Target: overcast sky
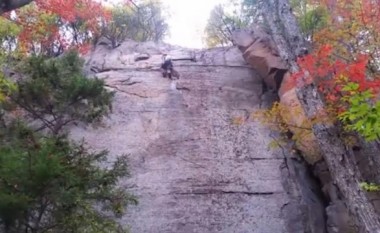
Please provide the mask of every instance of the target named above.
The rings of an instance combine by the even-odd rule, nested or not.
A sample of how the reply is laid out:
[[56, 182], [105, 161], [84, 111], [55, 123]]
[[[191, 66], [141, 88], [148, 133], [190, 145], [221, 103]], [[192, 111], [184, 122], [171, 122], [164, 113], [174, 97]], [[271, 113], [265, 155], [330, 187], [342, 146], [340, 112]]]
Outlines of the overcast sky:
[[225, 0], [161, 0], [164, 4], [168, 5], [171, 16], [168, 22], [169, 23], [171, 36], [167, 40], [167, 42], [172, 44], [195, 48], [201, 48], [203, 44], [202, 41], [203, 32], [210, 14], [210, 12], [215, 5], [225, 2]]
[[[226, 0], [161, 0], [163, 4], [167, 6], [171, 16], [168, 21], [170, 29], [170, 36], [164, 41], [170, 44], [193, 48], [202, 48], [203, 46], [202, 40], [203, 32], [208, 20], [210, 12], [214, 6], [220, 3], [224, 3], [229, 1]], [[106, 2], [116, 2], [122, 0], [109, 0]]]

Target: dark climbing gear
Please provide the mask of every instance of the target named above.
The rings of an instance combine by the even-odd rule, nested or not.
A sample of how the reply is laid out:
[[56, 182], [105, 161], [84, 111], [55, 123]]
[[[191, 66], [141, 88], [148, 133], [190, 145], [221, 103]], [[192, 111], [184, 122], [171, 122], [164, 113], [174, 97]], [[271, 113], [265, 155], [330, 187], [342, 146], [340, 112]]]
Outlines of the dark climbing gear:
[[161, 66], [161, 68], [163, 71], [163, 77], [169, 77], [167, 78], [172, 79], [173, 71], [173, 66], [172, 61], [170, 57], [164, 56], [163, 59], [164, 57], [164, 62]]

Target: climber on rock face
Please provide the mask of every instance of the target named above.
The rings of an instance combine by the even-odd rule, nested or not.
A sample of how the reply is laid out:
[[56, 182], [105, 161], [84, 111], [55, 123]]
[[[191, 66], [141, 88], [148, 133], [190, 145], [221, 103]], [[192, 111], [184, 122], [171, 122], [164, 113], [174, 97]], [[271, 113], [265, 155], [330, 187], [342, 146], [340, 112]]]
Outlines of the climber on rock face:
[[163, 77], [167, 77], [171, 79], [174, 77], [179, 78], [179, 76], [178, 72], [173, 69], [173, 65], [172, 60], [170, 56], [171, 55], [164, 54], [162, 58], [163, 58], [163, 63], [161, 65], [161, 69]]

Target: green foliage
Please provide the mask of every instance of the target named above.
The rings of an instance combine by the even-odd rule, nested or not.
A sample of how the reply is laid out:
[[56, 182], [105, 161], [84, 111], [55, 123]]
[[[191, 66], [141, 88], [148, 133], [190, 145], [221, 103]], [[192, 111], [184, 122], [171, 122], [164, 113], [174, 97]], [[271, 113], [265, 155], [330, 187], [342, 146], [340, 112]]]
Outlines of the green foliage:
[[221, 46], [231, 45], [232, 41], [232, 31], [236, 28], [242, 27], [242, 21], [236, 16], [226, 13], [222, 5], [216, 5], [211, 12], [209, 20], [207, 25], [205, 29], [205, 40], [206, 44], [210, 47]]
[[327, 26], [329, 18], [329, 14], [327, 10], [324, 6], [313, 4], [308, 0], [289, 0], [292, 7], [293, 12], [297, 19], [302, 32], [307, 40], [312, 41], [313, 39], [314, 33], [318, 31]]
[[300, 26], [301, 29], [305, 36], [309, 38], [310, 40], [313, 38], [314, 32], [315, 32], [325, 27], [327, 24], [329, 16], [327, 11], [324, 7], [320, 6], [319, 6], [315, 8], [307, 11], [304, 15], [300, 16], [298, 19]]
[[371, 192], [376, 192], [380, 191], [380, 185], [372, 183], [363, 182], [361, 183], [360, 184], [360, 188], [366, 191]]
[[301, 17], [299, 16], [305, 15], [308, 10], [309, 2], [311, 1], [307, 0], [290, 0], [289, 2], [292, 8], [292, 10], [296, 17]]
[[120, 5], [114, 6], [111, 10], [111, 20], [103, 23], [101, 35], [107, 38], [111, 41], [113, 47], [117, 47], [119, 43], [127, 39], [131, 39], [137, 41], [161, 41], [167, 33], [169, 28], [164, 15], [163, 7], [160, 1], [143, 1], [136, 7], [133, 5]]
[[262, 24], [263, 22], [260, 11], [260, 7], [262, 2], [261, 0], [233, 0], [226, 4], [220, 4], [214, 7], [210, 14], [204, 33], [204, 40], [208, 47], [224, 46], [228, 46], [232, 44], [231, 34], [235, 29], [239, 29], [248, 27], [254, 24]]
[[15, 50], [16, 41], [16, 37], [18, 36], [21, 31], [21, 27], [19, 26], [15, 23], [5, 18], [1, 17], [0, 18], [0, 64], [5, 61], [4, 60], [4, 56]]
[[0, 103], [4, 101], [5, 101], [6, 96], [9, 96], [12, 92], [16, 90], [16, 88], [15, 84], [10, 81], [6, 79], [5, 79], [4, 75], [0, 72]]
[[268, 144], [268, 148], [269, 150], [273, 150], [281, 148], [285, 145], [286, 145], [286, 141], [284, 139], [280, 138], [278, 139], [274, 139]]
[[52, 59], [46, 59], [43, 57], [32, 57], [27, 60], [20, 69], [26, 77], [17, 82], [17, 90], [11, 96], [11, 101], [24, 110], [34, 119], [40, 121], [42, 129], [48, 128], [54, 134], [58, 134], [65, 125], [76, 121], [80, 121], [90, 123], [100, 120], [103, 115], [108, 113], [110, 109], [113, 93], [108, 92], [104, 87], [104, 82], [96, 78], [87, 78], [82, 71], [83, 64], [83, 60], [79, 58], [77, 52], [71, 51], [61, 57]]
[[119, 6], [121, 7], [116, 7], [112, 8], [111, 13], [112, 17], [110, 21], [104, 24], [102, 28], [102, 36], [103, 36], [111, 41], [112, 45], [113, 48], [117, 47], [118, 44], [126, 39], [128, 35], [129, 25], [132, 19], [133, 12], [132, 8], [131, 8], [127, 6]]
[[151, 1], [144, 1], [140, 4], [134, 17], [135, 18], [135, 22], [132, 26], [130, 30], [130, 38], [137, 41], [146, 41], [150, 40], [157, 41], [161, 41], [168, 32], [169, 28], [164, 15], [163, 6], [160, 1], [155, 1], [149, 0]]
[[5, 78], [4, 74], [2, 73], [3, 65], [7, 59], [6, 59], [14, 49], [15, 39], [18, 34], [19, 34], [21, 29], [14, 23], [2, 17], [0, 17], [0, 103], [4, 101], [5, 97], [9, 95], [11, 92], [15, 90], [15, 85], [11, 82]]
[[[120, 157], [107, 168], [99, 168], [98, 163], [107, 164], [107, 152], [91, 153], [81, 144], [70, 143], [65, 137], [39, 137], [19, 122], [4, 130], [0, 136], [0, 223], [7, 232], [32, 232], [36, 233], [43, 232], [108, 232], [120, 232], [120, 227], [113, 218], [121, 216], [128, 204], [136, 204], [136, 200], [122, 189], [117, 187], [117, 183], [120, 178], [128, 176], [126, 156]], [[99, 210], [109, 211], [107, 215]]]
[[[111, 110], [112, 93], [106, 90], [102, 80], [86, 77], [83, 71], [84, 62], [74, 50], [52, 60], [42, 56], [29, 56], [34, 50], [29, 50], [22, 56], [15, 55], [22, 41], [18, 38], [21, 28], [9, 20], [0, 17], [0, 72], [0, 86], [0, 232], [13, 233], [25, 232], [34, 233], [51, 232], [62, 233], [66, 232], [77, 233], [112, 233], [127, 232], [117, 222], [117, 218], [121, 217], [129, 204], [137, 204], [137, 200], [118, 185], [118, 180], [129, 176], [126, 156], [121, 156], [116, 160], [108, 161], [108, 151], [90, 152], [83, 143], [70, 142], [63, 130], [68, 123], [79, 121], [90, 123], [98, 121]], [[32, 18], [23, 23], [36, 23], [36, 28], [32, 29], [34, 38], [39, 40], [38, 35], [51, 36], [42, 26]], [[36, 44], [36, 49], [44, 49], [29, 34], [24, 32], [23, 37], [28, 46]], [[82, 40], [78, 33], [82, 32], [82, 24], [77, 22], [70, 27], [75, 30], [75, 40]], [[5, 77], [9, 70], [17, 73], [13, 78]], [[44, 22], [48, 20], [45, 15], [37, 14]], [[45, 134], [37, 134], [36, 131], [43, 129]], [[52, 55], [48, 51], [39, 54]], [[93, 35], [88, 30], [84, 30], [86, 34]], [[49, 43], [46, 48], [51, 48]], [[17, 62], [18, 67], [13, 66]]]
[[345, 125], [345, 128], [351, 131], [356, 131], [361, 135], [368, 141], [372, 141], [380, 138], [380, 100], [372, 104], [373, 95], [370, 89], [362, 92], [359, 91], [359, 84], [351, 83], [346, 84], [342, 91], [349, 93], [341, 99], [348, 104], [347, 110], [340, 114], [338, 117]]
[[0, 39], [11, 36], [15, 36], [19, 34], [21, 30], [21, 28], [15, 23], [11, 21], [10, 20], [3, 17], [0, 17]]

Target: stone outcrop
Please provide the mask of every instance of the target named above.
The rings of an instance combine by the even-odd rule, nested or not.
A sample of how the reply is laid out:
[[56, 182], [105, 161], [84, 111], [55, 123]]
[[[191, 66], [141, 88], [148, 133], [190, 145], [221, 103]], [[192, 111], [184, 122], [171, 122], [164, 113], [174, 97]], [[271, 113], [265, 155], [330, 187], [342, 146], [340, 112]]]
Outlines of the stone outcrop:
[[[341, 199], [339, 192], [333, 184], [328, 170], [322, 158], [317, 140], [312, 131], [310, 117], [306, 115], [296, 92], [296, 84], [291, 78], [285, 64], [280, 57], [276, 47], [270, 36], [257, 28], [250, 30], [240, 30], [234, 33], [234, 38], [235, 44], [239, 47], [246, 61], [258, 70], [267, 70], [276, 69], [278, 73], [282, 69], [286, 71], [277, 74], [282, 76], [277, 78], [278, 82], [275, 87], [280, 99], [280, 103], [287, 108], [281, 112], [283, 118], [296, 138], [294, 139], [296, 147], [302, 152], [302, 155], [309, 164], [314, 166], [314, 175], [318, 177], [322, 184], [322, 190], [329, 203], [325, 211], [327, 218], [327, 232], [356, 232], [355, 227], [344, 203]], [[268, 72], [261, 72], [261, 78], [267, 83], [271, 82], [266, 80], [273, 80], [273, 76]], [[320, 118], [324, 110], [320, 109], [317, 113]], [[300, 196], [306, 199], [309, 195]], [[308, 211], [313, 211], [313, 208], [309, 208]], [[267, 53], [261, 53], [264, 49]]]
[[[108, 149], [111, 156], [129, 154], [132, 178], [120, 182], [122, 186], [138, 197], [140, 204], [131, 207], [122, 222], [130, 225], [132, 233], [149, 232], [182, 233], [197, 232], [202, 233], [225, 232], [284, 233], [325, 232], [324, 205], [317, 190], [319, 189], [302, 159], [281, 149], [269, 149], [268, 145], [273, 141], [272, 132], [250, 118], [250, 114], [262, 106], [261, 91], [261, 82], [257, 73], [245, 61], [237, 48], [202, 50], [191, 50], [164, 44], [140, 43], [129, 41], [112, 50], [103, 44], [86, 57], [86, 72], [105, 80], [107, 87], [115, 91], [113, 111], [98, 128], [77, 127], [71, 130], [71, 137], [77, 140], [84, 139], [93, 149]], [[182, 60], [174, 62], [174, 66], [181, 75], [180, 80], [172, 81], [163, 78], [159, 72], [162, 53], [170, 54], [174, 58], [195, 57], [194, 61]]]
[[296, 95], [296, 87], [290, 76], [287, 66], [278, 53], [275, 45], [269, 34], [268, 34], [258, 27], [255, 27], [250, 30], [238, 30], [233, 33], [234, 44], [239, 48], [242, 53], [244, 58], [259, 74], [266, 85], [277, 92], [279, 93], [280, 101], [288, 110], [282, 116], [289, 126], [291, 131], [299, 138], [303, 140], [295, 140], [297, 148], [302, 151], [305, 158], [309, 163], [313, 164], [321, 159], [321, 155], [315, 137], [307, 127], [310, 126], [309, 120], [306, 116]]
[[244, 58], [258, 73], [263, 79], [265, 84], [269, 88], [277, 91], [280, 87], [284, 73], [287, 71], [286, 63], [281, 59], [274, 49], [274, 45], [269, 35], [259, 28], [256, 27], [251, 30], [238, 30], [234, 32], [232, 38], [234, 42], [242, 52]]

